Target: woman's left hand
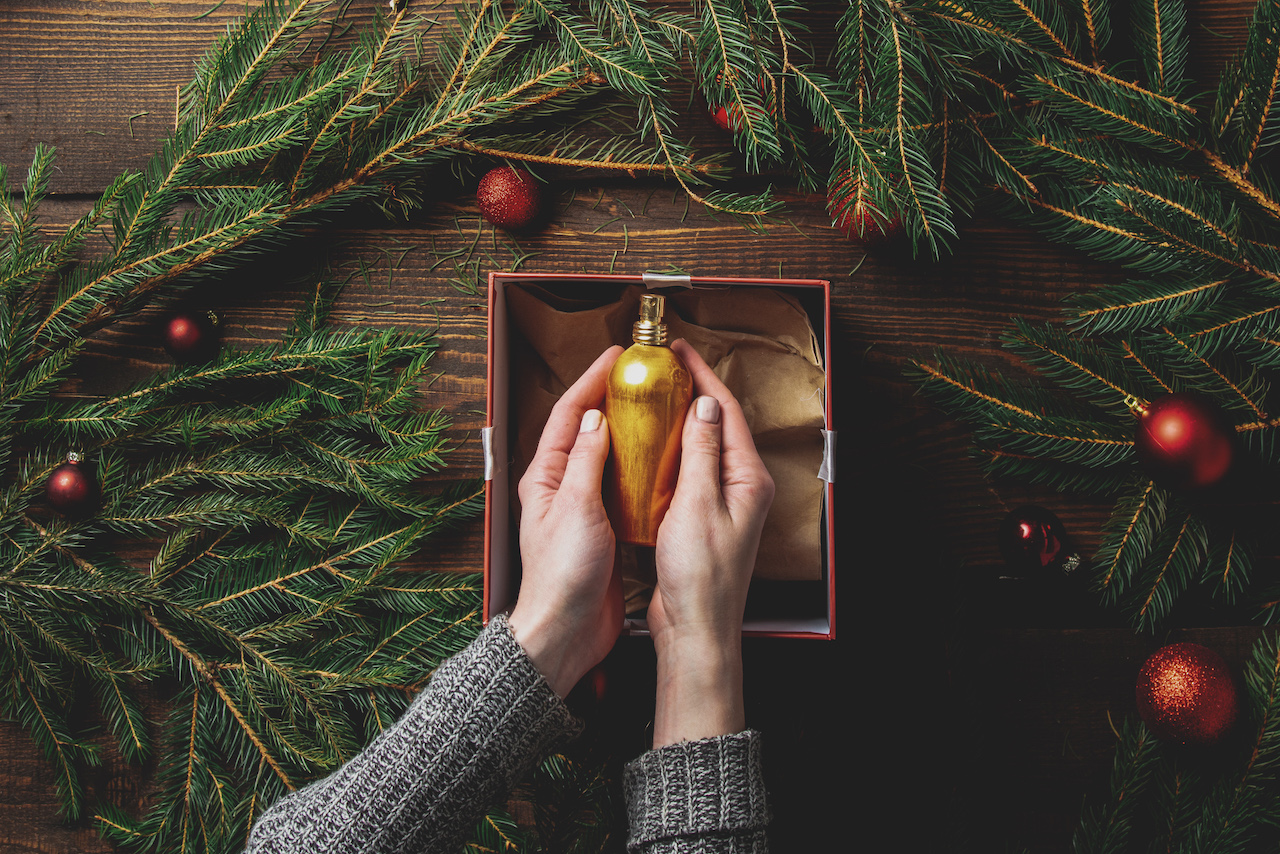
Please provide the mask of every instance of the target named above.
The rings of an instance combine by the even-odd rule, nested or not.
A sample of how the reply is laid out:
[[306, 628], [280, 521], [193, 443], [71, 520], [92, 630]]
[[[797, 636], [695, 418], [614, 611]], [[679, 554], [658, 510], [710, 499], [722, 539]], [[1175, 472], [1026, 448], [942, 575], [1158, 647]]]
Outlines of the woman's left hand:
[[509, 622], [513, 634], [554, 690], [563, 698], [587, 671], [605, 657], [620, 633], [623, 617], [621, 578], [614, 565], [616, 541], [600, 496], [602, 476], [609, 449], [609, 433], [600, 409], [609, 371], [623, 349], [615, 346], [601, 355], [555, 405], [542, 434], [536, 454], [518, 487], [521, 504], [520, 547], [523, 568], [520, 592]]

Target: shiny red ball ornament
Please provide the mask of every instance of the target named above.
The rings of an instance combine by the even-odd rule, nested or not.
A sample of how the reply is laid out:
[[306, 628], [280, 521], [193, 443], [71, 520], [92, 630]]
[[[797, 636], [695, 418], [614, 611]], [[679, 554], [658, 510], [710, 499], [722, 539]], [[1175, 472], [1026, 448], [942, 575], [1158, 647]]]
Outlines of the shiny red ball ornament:
[[871, 247], [886, 245], [902, 235], [904, 229], [901, 218], [895, 213], [881, 211], [866, 198], [862, 182], [854, 173], [845, 171], [828, 188], [827, 209], [833, 220], [833, 225], [851, 240]]
[[1195, 643], [1181, 642], [1160, 648], [1147, 659], [1140, 671], [1135, 689], [1138, 713], [1145, 724], [1162, 740], [1188, 745], [1203, 746], [1215, 743], [1230, 730], [1238, 715], [1238, 697], [1234, 680], [1226, 662], [1213, 650]]
[[738, 129], [740, 117], [740, 110], [735, 104], [732, 111], [723, 106], [712, 109], [711, 114], [713, 122], [723, 130], [727, 131], [734, 132]]
[[[744, 126], [742, 109], [739, 103], [734, 102], [726, 106], [717, 106], [713, 104], [710, 109], [711, 117], [714, 123], [723, 130], [735, 133]], [[759, 81], [759, 92], [763, 100], [768, 100], [768, 79], [763, 77]], [[751, 115], [762, 120], [766, 118], [765, 108], [755, 105], [750, 105]], [[717, 85], [722, 80], [721, 76], [717, 74], [716, 79]], [[773, 107], [769, 106], [769, 113], [773, 113]]]
[[220, 342], [217, 326], [214, 318], [209, 312], [191, 309], [183, 309], [175, 312], [166, 319], [162, 332], [163, 346], [168, 354], [177, 362], [191, 364], [199, 364], [210, 360], [217, 354]]
[[50, 475], [46, 483], [46, 497], [51, 506], [64, 515], [72, 517], [86, 515], [96, 508], [99, 495], [98, 485], [89, 467], [78, 454], [68, 454], [67, 461], [56, 467]]
[[480, 179], [477, 191], [477, 201], [482, 215], [486, 221], [500, 228], [514, 230], [526, 228], [535, 222], [541, 210], [541, 193], [538, 181], [527, 171], [504, 165], [491, 170]]
[[1044, 571], [1062, 569], [1069, 558], [1074, 558], [1066, 544], [1066, 537], [1061, 522], [1051, 511], [1035, 505], [1024, 505], [1007, 514], [1001, 522], [997, 532], [998, 546], [1006, 565], [1017, 574], [1025, 576]]
[[1207, 489], [1221, 483], [1231, 468], [1235, 453], [1235, 432], [1218, 406], [1206, 396], [1192, 392], [1179, 392], [1165, 395], [1138, 409], [1134, 445], [1140, 463], [1153, 479], [1172, 490], [1195, 491]]

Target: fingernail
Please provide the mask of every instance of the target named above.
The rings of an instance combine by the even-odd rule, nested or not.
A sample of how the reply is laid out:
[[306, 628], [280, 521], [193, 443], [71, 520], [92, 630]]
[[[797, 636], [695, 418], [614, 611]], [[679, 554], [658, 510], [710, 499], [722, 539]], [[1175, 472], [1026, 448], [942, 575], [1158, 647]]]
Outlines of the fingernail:
[[695, 404], [695, 414], [698, 420], [707, 423], [718, 423], [720, 416], [720, 408], [718, 400], [711, 396], [704, 395], [698, 398]]
[[580, 425], [580, 432], [593, 432], [599, 428], [602, 420], [602, 414], [599, 410], [593, 409], [585, 412]]

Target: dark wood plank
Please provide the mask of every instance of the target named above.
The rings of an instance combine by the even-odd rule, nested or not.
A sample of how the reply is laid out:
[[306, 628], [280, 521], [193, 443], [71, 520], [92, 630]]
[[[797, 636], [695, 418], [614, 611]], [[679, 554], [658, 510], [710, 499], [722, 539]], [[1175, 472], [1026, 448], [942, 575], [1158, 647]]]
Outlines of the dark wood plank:
[[[749, 720], [767, 733], [770, 782], [776, 796], [776, 850], [843, 850], [866, 815], [915, 831], [925, 804], [939, 805], [939, 838], [963, 829], [975, 850], [1003, 850], [1017, 841], [1036, 851], [1064, 851], [1082, 799], [1104, 793], [1113, 739], [1107, 718], [1129, 715], [1135, 669], [1156, 641], [1113, 626], [1086, 606], [1047, 600], [1041, 591], [999, 584], [995, 526], [1006, 511], [1029, 501], [1054, 508], [1088, 554], [1109, 511], [1107, 503], [984, 478], [967, 456], [968, 434], [920, 396], [902, 374], [909, 362], [941, 348], [1000, 370], [1022, 370], [997, 342], [1011, 315], [1051, 321], [1067, 295], [1119, 279], [1121, 272], [1006, 223], [983, 217], [965, 225], [954, 256], [941, 263], [914, 262], [901, 253], [865, 253], [830, 228], [822, 198], [785, 191], [787, 213], [758, 234], [707, 215], [664, 184], [565, 175], [553, 185], [555, 212], [545, 230], [518, 238], [530, 272], [637, 272], [674, 266], [700, 275], [831, 278], [836, 424], [840, 435], [837, 515], [841, 637], [832, 643], [748, 642]], [[0, 9], [0, 160], [21, 171], [38, 140], [58, 145], [61, 159], [46, 224], [68, 223], [118, 171], [140, 167], [173, 123], [175, 89], [190, 76], [193, 61], [242, 7], [213, 0], [11, 0]], [[311, 268], [315, 246], [350, 245], [332, 259], [339, 270], [352, 271], [364, 258], [370, 275], [354, 277], [337, 309], [337, 323], [439, 329], [438, 378], [422, 392], [422, 403], [452, 417], [450, 463], [424, 489], [481, 476], [477, 431], [485, 422], [486, 305], [482, 291], [457, 285], [457, 271], [440, 256], [472, 242], [495, 257], [467, 271], [468, 276], [513, 262], [489, 227], [481, 225], [468, 188], [450, 188], [406, 222], [389, 224], [355, 213], [301, 240], [297, 248], [206, 291], [225, 318], [228, 346], [249, 347], [280, 334], [297, 303], [289, 280]], [[92, 830], [60, 821], [46, 765], [18, 727], [0, 723], [0, 851], [105, 852]], [[623, 760], [640, 748], [652, 703], [650, 648], [630, 640], [611, 659], [611, 700], [592, 723]], [[92, 346], [98, 370], [69, 391], [94, 392], [164, 367], [146, 314], [99, 333]], [[1199, 0], [1191, 5], [1192, 73], [1206, 80], [1241, 43], [1249, 4], [1243, 0]], [[436, 540], [410, 567], [478, 571], [482, 553], [478, 519]], [[111, 761], [94, 781], [131, 804], [145, 795], [145, 772]], [[1257, 630], [1228, 627], [1189, 633], [1240, 663]], [[704, 145], [722, 145], [701, 116], [690, 118]]]

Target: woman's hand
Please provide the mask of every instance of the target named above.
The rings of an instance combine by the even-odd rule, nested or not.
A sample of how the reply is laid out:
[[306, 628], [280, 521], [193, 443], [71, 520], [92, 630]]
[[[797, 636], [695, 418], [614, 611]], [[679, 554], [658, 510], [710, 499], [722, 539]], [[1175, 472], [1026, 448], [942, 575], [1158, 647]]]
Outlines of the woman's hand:
[[657, 587], [646, 616], [658, 655], [658, 693], [654, 746], [740, 731], [745, 727], [742, 694], [741, 633], [745, 603], [764, 520], [772, 501], [775, 486], [757, 452], [740, 405], [692, 347], [680, 339], [671, 345], [690, 370], [697, 394], [684, 423], [679, 477], [671, 505], [659, 529], [656, 550]]
[[609, 447], [609, 433], [600, 410], [608, 372], [623, 349], [615, 346], [604, 352], [555, 405], [542, 434], [536, 454], [518, 487], [521, 504], [520, 542], [522, 577], [517, 603], [508, 621], [514, 635], [554, 690], [562, 697], [611, 649], [622, 627], [623, 611], [620, 577], [614, 566], [615, 538], [601, 499], [601, 481]]

